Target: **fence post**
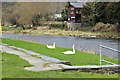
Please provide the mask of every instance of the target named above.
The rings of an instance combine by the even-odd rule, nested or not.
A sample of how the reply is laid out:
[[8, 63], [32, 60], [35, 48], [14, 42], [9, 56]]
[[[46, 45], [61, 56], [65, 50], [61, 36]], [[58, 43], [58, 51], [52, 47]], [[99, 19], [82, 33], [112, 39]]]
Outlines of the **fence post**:
[[100, 67], [102, 64], [102, 48], [100, 44]]

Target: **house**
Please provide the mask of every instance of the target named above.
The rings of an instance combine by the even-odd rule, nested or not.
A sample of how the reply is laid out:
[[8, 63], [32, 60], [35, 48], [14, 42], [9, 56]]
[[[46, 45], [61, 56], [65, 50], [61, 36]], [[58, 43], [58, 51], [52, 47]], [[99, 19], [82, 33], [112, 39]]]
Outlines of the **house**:
[[68, 8], [68, 22], [79, 23], [81, 23], [81, 9], [83, 8], [84, 2], [70, 2]]
[[62, 14], [54, 14], [53, 13], [52, 18], [57, 19], [62, 17]]

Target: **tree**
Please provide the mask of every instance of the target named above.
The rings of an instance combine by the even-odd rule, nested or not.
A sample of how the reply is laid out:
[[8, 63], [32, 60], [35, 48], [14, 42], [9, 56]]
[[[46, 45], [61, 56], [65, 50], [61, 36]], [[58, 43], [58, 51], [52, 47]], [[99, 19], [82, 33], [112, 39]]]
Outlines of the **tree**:
[[33, 26], [40, 26], [40, 22], [39, 21], [41, 17], [40, 14], [37, 14], [33, 16], [32, 22]]
[[92, 26], [94, 26], [96, 21], [96, 15], [99, 14], [95, 11], [96, 9], [96, 2], [88, 2], [87, 4], [86, 2], [86, 6], [85, 4], [82, 10], [83, 17], [84, 15], [86, 18], [85, 22], [89, 22], [87, 23], [90, 24]]
[[62, 15], [62, 19], [63, 21], [67, 21], [68, 19], [68, 7], [70, 4], [71, 3], [67, 2], [64, 9], [63, 8], [61, 13]]
[[87, 4], [83, 7], [82, 12], [85, 17], [86, 15], [86, 19], [88, 23], [92, 23], [93, 27], [94, 25], [94, 23], [101, 22], [114, 24], [119, 23], [120, 25], [120, 16], [119, 18], [120, 14], [120, 2], [90, 2], [92, 3], [88, 2], [90, 3], [85, 3]]
[[[55, 13], [56, 13], [56, 8], [59, 4], [59, 9], [57, 9], [57, 13], [61, 13], [62, 9], [63, 7], [64, 9], [64, 3], [60, 3], [52, 2], [51, 3], [47, 2], [43, 2], [35, 3], [37, 2], [27, 3], [20, 2], [12, 4], [5, 3], [1, 3], [5, 5], [1, 8], [3, 9], [2, 16], [2, 20], [4, 20], [14, 25], [15, 24], [21, 26], [25, 25], [29, 25], [33, 24], [33, 25], [37, 26], [41, 24], [40, 19], [41, 18], [43, 17], [47, 19], [48, 20], [50, 20], [50, 16]], [[13, 23], [13, 19], [14, 21], [16, 23]]]

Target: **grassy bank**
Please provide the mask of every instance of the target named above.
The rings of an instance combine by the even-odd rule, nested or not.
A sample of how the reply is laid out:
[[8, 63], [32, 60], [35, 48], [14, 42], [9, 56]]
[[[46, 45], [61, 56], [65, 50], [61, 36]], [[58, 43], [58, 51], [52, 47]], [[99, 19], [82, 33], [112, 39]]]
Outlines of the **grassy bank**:
[[66, 30], [68, 31], [64, 30], [57, 29], [45, 30], [34, 30], [28, 29], [30, 30], [24, 30], [20, 32], [23, 33], [27, 33], [32, 34], [43, 35], [41, 34], [48, 35], [57, 35], [70, 36], [75, 36], [86, 37], [90, 37], [94, 36], [99, 37], [105, 37], [106, 38], [110, 37], [113, 38], [111, 37], [116, 38], [118, 37], [118, 33], [119, 35], [120, 33], [114, 32], [96, 32], [84, 31], [76, 30], [78, 31], [74, 31]]
[[[6, 44], [9, 44], [14, 46], [23, 48], [29, 50], [42, 54], [46, 55], [47, 56], [53, 57], [61, 60], [70, 61], [72, 65], [99, 65], [99, 55], [93, 54], [91, 54], [83, 52], [76, 50], [76, 54], [72, 55], [66, 55], [61, 52], [63, 52], [67, 50], [72, 50], [67, 48], [55, 47], [57, 48], [52, 50], [47, 48], [46, 45], [40, 44], [29, 42], [17, 40], [5, 39], [3, 39], [2, 42]], [[103, 57], [103, 59], [110, 61], [114, 63], [118, 63], [118, 60], [114, 60], [109, 58]]]
[[0, 51], [0, 79], [2, 79], [2, 55]]
[[[75, 78], [74, 80], [80, 80], [78, 79], [77, 78], [112, 78], [114, 79], [110, 79], [112, 80], [116, 80], [114, 78], [119, 78], [118, 77], [118, 74], [114, 74], [110, 75], [106, 74], [98, 74], [92, 73], [76, 72], [70, 72], [54, 71], [42, 71], [38, 72], [28, 71], [24, 70], [24, 67], [27, 66], [31, 66], [29, 63], [20, 58], [16, 55], [5, 53], [2, 54], [3, 58], [2, 63], [3, 67], [2, 78], [29, 78], [29, 79], [32, 78], [57, 78], [53, 80], [73, 80], [73, 79], [72, 78]], [[72, 79], [68, 79], [66, 78], [70, 78]], [[61, 79], [56, 79], [59, 78]], [[25, 79], [21, 79], [23, 80]], [[85, 79], [87, 80], [89, 79]]]
[[57, 35], [68, 36], [72, 36], [87, 37], [102, 38], [107, 38], [120, 39], [120, 37], [117, 35], [120, 35], [120, 31], [119, 33], [117, 32], [91, 32], [90, 29], [86, 30], [87, 31], [82, 30], [70, 31], [70, 30], [52, 29], [48, 30], [50, 29], [45, 29], [39, 28], [41, 29], [35, 30], [29, 29], [23, 30], [20, 28], [14, 28], [16, 29], [12, 28], [7, 29], [9, 28], [5, 29], [7, 28], [4, 29], [3, 27], [3, 33], [14, 33], [23, 34], [27, 34], [42, 35]]

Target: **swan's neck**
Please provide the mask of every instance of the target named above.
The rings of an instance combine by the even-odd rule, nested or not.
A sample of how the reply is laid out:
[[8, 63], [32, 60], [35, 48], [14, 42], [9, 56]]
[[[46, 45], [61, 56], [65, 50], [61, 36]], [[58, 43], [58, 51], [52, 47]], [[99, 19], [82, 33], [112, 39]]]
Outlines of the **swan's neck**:
[[73, 51], [75, 54], [75, 49], [73, 45]]
[[55, 47], [55, 43], [53, 43], [54, 48]]

